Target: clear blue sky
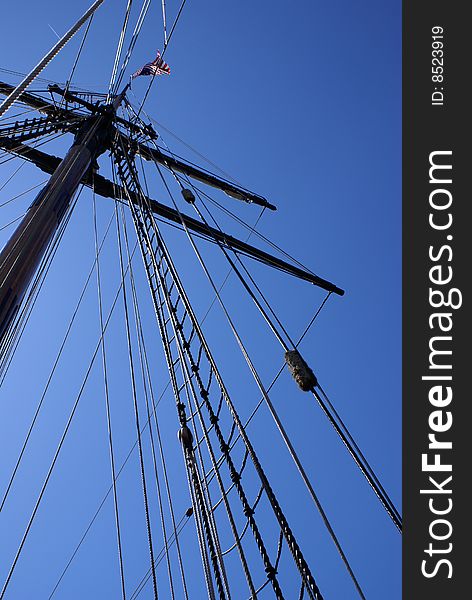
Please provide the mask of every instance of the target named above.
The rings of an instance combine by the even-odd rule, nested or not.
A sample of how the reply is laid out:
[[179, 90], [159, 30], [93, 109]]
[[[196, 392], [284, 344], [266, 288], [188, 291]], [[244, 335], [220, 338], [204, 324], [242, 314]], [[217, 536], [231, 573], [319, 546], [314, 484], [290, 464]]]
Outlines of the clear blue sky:
[[[346, 290], [345, 297], [331, 299], [300, 348], [399, 509], [401, 505], [401, 2], [297, 1], [223, 2], [188, 0], [165, 56], [173, 73], [156, 81], [145, 107], [148, 114], [245, 185], [277, 204], [278, 212], [264, 214], [258, 229], [309, 267]], [[369, 600], [400, 599], [400, 537], [312, 398], [301, 393], [285, 372], [271, 395]], [[5, 598], [47, 598], [110, 482], [101, 365], [98, 360]], [[94, 255], [91, 194], [83, 192], [0, 395], [0, 493], [4, 489]], [[96, 289], [93, 279], [10, 497], [0, 517], [0, 581], [2, 585], [98, 337]], [[264, 407], [249, 432], [326, 600], [357, 598], [354, 588], [307, 495]], [[61, 35], [91, 2], [12, 2], [3, 16], [0, 67], [26, 73], [57, 40], [52, 29]], [[112, 504], [109, 499], [57, 591], [56, 598], [119, 598]], [[96, 16], [73, 82], [85, 88], [106, 92], [126, 1], [106, 0]], [[131, 592], [149, 567], [136, 454], [119, 480], [127, 583]], [[112, 407], [119, 465], [135, 439], [121, 304], [108, 333]], [[324, 296], [318, 289], [261, 266], [250, 267], [294, 338], [298, 337]], [[236, 281], [231, 278], [223, 294], [266, 384], [284, 361], [282, 351]], [[205, 326], [241, 415], [248, 416], [260, 397], [242, 362], [219, 309], [215, 306]], [[177, 519], [190, 504], [176, 433], [178, 424], [171, 396], [165, 395], [158, 412], [175, 489]], [[204, 313], [213, 296], [183, 234], [163, 228], [199, 315]], [[153, 58], [163, 42], [160, 3], [154, 1], [127, 74]], [[163, 359], [138, 257], [136, 263], [157, 393], [166, 383]], [[118, 281], [116, 239], [112, 233], [103, 252], [105, 304], [108, 308]], [[45, 179], [28, 164], [0, 193], [0, 204]], [[42, 75], [62, 83], [70, 71], [80, 40], [80, 33]], [[33, 191], [0, 209], [0, 227], [22, 214], [35, 196]], [[199, 569], [193, 522], [189, 522], [183, 533], [188, 571]], [[214, 197], [252, 224], [260, 212], [216, 192]], [[215, 248], [200, 245], [219, 283], [228, 269]], [[208, 166], [162, 128], [162, 137], [177, 153]], [[114, 209], [110, 199], [97, 199], [101, 235]], [[147, 87], [146, 78], [136, 79], [130, 101], [138, 104]], [[156, 548], [163, 546], [154, 495], [152, 497]], [[150, 176], [152, 197], [169, 202], [156, 177]], [[158, 569], [163, 598], [169, 597], [164, 561]], [[244, 230], [215, 213], [227, 230], [244, 238]], [[168, 22], [172, 23], [180, 3], [167, 0]], [[15, 166], [0, 164], [0, 188]], [[71, 138], [49, 150], [60, 155]], [[205, 597], [195, 578], [194, 600]], [[0, 72], [5, 82], [16, 83], [19, 78]], [[103, 175], [107, 175], [107, 157], [101, 157]], [[152, 598], [149, 584], [139, 597]], [[267, 541], [273, 555], [278, 540]], [[248, 597], [239, 587], [233, 598]], [[0, 231], [2, 245], [11, 230]], [[288, 590], [297, 588], [289, 577]]]

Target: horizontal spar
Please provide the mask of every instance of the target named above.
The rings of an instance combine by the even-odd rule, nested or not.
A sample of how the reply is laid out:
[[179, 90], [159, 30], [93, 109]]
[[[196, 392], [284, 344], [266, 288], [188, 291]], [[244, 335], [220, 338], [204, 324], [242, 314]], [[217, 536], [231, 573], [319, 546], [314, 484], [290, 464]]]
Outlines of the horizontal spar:
[[[55, 115], [59, 113], [65, 116], [73, 115], [78, 116], [72, 111], [56, 107], [55, 105], [40, 97], [28, 92], [24, 92], [19, 96], [18, 100], [42, 113], [50, 115], [50, 114]], [[0, 81], [0, 94], [8, 96], [14, 91], [15, 87], [7, 83]]]
[[[273, 210], [277, 210], [275, 206], [262, 196], [244, 188], [203, 169], [197, 167], [164, 152], [158, 148], [152, 148], [145, 144], [138, 142], [136, 150], [146, 160], [154, 161], [172, 170], [186, 175], [193, 179], [221, 190], [231, 197], [247, 203], [252, 203]], [[65, 118], [78, 115], [73, 110], [59, 109], [54, 105], [41, 98], [25, 92], [20, 97], [21, 101], [41, 112], [48, 114], [60, 114]], [[101, 112], [100, 107], [78, 97], [74, 94], [61, 88], [57, 85], [50, 85], [49, 90], [62, 96], [69, 101], [74, 102], [93, 112]], [[150, 126], [143, 128], [116, 116], [116, 121], [135, 131], [144, 132], [152, 137], [153, 131]], [[0, 82], [0, 94], [9, 94], [14, 88], [8, 84]]]
[[253, 203], [259, 206], [267, 208], [271, 210], [276, 210], [275, 206], [267, 201], [265, 198], [242, 187], [238, 186], [207, 171], [198, 168], [188, 163], [168, 154], [157, 148], [151, 148], [144, 144], [137, 144], [137, 152], [145, 159], [154, 161], [172, 170], [183, 174], [221, 190], [230, 196], [239, 200], [249, 203]]
[[[180, 212], [157, 201], [146, 197], [152, 211], [157, 215], [179, 225], [183, 222], [186, 227], [211, 241], [218, 241], [228, 248], [233, 249], [269, 266], [280, 270], [298, 278], [309, 282], [325, 290], [342, 296], [344, 291], [332, 283], [310, 272], [289, 263], [258, 248], [212, 227], [206, 225], [192, 217]], [[4, 138], [0, 142], [0, 146], [31, 161], [42, 170], [48, 173], [52, 173], [60, 162], [59, 158], [22, 144], [16, 144]], [[126, 197], [125, 190], [111, 181], [97, 174], [93, 175], [90, 169], [82, 180], [85, 185], [94, 188], [96, 193], [104, 197], [114, 198], [121, 200]], [[136, 195], [131, 194], [131, 201], [138, 205], [140, 200]]]
[[273, 267], [292, 275], [298, 278], [309, 282], [327, 291], [343, 296], [345, 292], [334, 284], [311, 273], [287, 262], [241, 240], [203, 223], [185, 214], [181, 213], [154, 200], [149, 200], [151, 209], [154, 213], [180, 224], [183, 222], [188, 229], [196, 232], [211, 240], [216, 240], [228, 248], [233, 249], [269, 266]]
[[[188, 229], [202, 236], [210, 241], [216, 241], [228, 248], [242, 253], [269, 266], [280, 270], [298, 278], [309, 282], [325, 290], [342, 296], [345, 292], [334, 284], [311, 273], [287, 262], [243, 241], [205, 224], [190, 216], [143, 195], [153, 213], [178, 225], [184, 224]], [[122, 200], [126, 195], [125, 189], [104, 178], [96, 175], [94, 188], [97, 194], [107, 197], [112, 197]], [[139, 205], [141, 198], [130, 191], [130, 200], [135, 204]]]

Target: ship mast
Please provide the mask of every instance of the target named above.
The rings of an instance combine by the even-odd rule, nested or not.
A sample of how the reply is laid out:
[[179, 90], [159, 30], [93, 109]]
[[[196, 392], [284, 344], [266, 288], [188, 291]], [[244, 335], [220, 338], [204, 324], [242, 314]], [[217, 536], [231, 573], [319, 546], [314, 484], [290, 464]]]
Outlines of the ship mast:
[[[156, 569], [160, 562], [153, 546], [152, 499], [146, 484], [148, 470], [140, 434], [148, 426], [171, 594], [174, 599], [169, 549], [160, 494], [153, 435], [161, 442], [140, 314], [126, 226], [125, 207], [131, 217], [151, 298], [179, 423], [178, 437], [183, 455], [191, 505], [184, 515], [194, 520], [208, 599], [231, 600], [231, 577], [243, 581], [252, 600], [267, 586], [278, 600], [287, 598], [288, 581], [282, 567], [288, 564], [299, 588], [299, 598], [323, 600], [322, 593], [263, 467], [246, 427], [264, 401], [359, 595], [364, 600], [364, 593], [268, 394], [278, 377], [266, 388], [230, 316], [193, 237], [202, 238], [218, 247], [284, 350], [285, 363], [301, 390], [312, 394], [395, 525], [401, 531], [401, 517], [297, 347], [319, 312], [297, 343], [293, 341], [240, 258], [245, 256], [327, 291], [320, 310], [331, 294], [344, 295], [342, 289], [312, 272], [272, 243], [287, 261], [224, 232], [214, 218], [209, 222], [198, 206], [204, 206], [203, 193], [194, 182], [215, 188], [232, 198], [270, 210], [276, 208], [261, 195], [188, 162], [157, 143], [158, 136], [150, 124], [143, 121], [125, 96], [130, 84], [117, 94], [142, 23], [141, 15], [119, 74], [118, 68], [129, 15], [127, 11], [106, 100], [94, 103], [95, 94], [71, 92], [68, 86], [49, 85], [48, 93], [60, 95], [61, 102], [50, 102], [34, 93], [24, 92], [29, 78], [16, 87], [0, 82], [0, 94], [9, 96], [4, 106], [17, 100], [42, 113], [41, 119], [25, 120], [0, 128], [0, 148], [31, 162], [50, 177], [0, 254], [0, 359], [8, 354], [23, 307], [28, 303], [38, 274], [73, 210], [75, 196], [83, 185], [93, 189], [95, 195], [114, 199], [120, 266], [121, 283], [108, 317], [103, 319], [98, 244], [95, 238], [101, 335], [85, 377], [0, 594], [3, 599], [21, 555], [99, 348], [102, 352], [115, 513], [123, 597], [125, 593], [118, 506], [115, 470], [109, 407], [104, 335], [118, 295], [122, 293], [136, 434], [146, 524], [154, 599], [158, 598]], [[212, 287], [262, 399], [246, 422], [239, 412], [240, 406], [228, 384], [187, 292], [160, 227], [160, 221], [169, 222], [187, 236], [204, 273]], [[57, 132], [73, 133], [74, 141], [63, 160], [26, 143]], [[170, 206], [150, 197], [142, 161], [153, 164], [170, 198]], [[43, 394], [1, 503], [0, 513], [7, 499], [42, 404]], [[194, 217], [180, 211], [161, 171], [173, 178]], [[167, 490], [184, 596], [188, 598], [170, 492]], [[148, 420], [144, 423], [138, 401], [137, 363], [140, 367]], [[109, 150], [111, 159], [111, 180], [98, 173], [98, 158]], [[272, 532], [265, 522], [270, 518], [278, 534], [277, 549], [273, 552]], [[133, 309], [136, 338], [131, 332], [129, 304]], [[262, 497], [267, 515], [255, 511]], [[166, 489], [168, 484], [164, 456], [160, 447]], [[168, 37], [165, 32], [164, 55], [180, 11]], [[144, 1], [143, 16], [150, 2]]]
[[[19, 308], [41, 259], [62, 221], [81, 182], [93, 188], [97, 194], [107, 197], [118, 198], [124, 194], [114, 183], [95, 173], [97, 158], [107, 150], [112, 150], [113, 139], [117, 134], [117, 126], [123, 126], [131, 133], [144, 132], [153, 144], [156, 135], [149, 126], [136, 124], [118, 117], [116, 113], [125, 98], [129, 83], [111, 104], [97, 105], [87, 101], [56, 85], [49, 86], [49, 92], [59, 94], [68, 102], [74, 102], [91, 113], [87, 118], [75, 111], [62, 108], [38, 99], [35, 95], [25, 92], [20, 96], [20, 100], [47, 115], [43, 119], [21, 122], [0, 131], [0, 148], [28, 159], [52, 176], [33, 202], [24, 218], [0, 254], [0, 346]], [[152, 199], [148, 199], [153, 213], [179, 224], [183, 221], [185, 226], [207, 239], [237, 251], [267, 265], [309, 282], [329, 292], [342, 295], [344, 291], [332, 283], [306, 270], [266, 252], [215, 228], [203, 224], [198, 220]], [[176, 158], [157, 147], [136, 141], [136, 152], [145, 160], [160, 164], [174, 173], [178, 173], [221, 190], [233, 198], [273, 210], [277, 208], [262, 196]], [[61, 160], [24, 144], [28, 140], [35, 139], [49, 132], [58, 130], [76, 132], [75, 141], [65, 157]], [[0, 93], [11, 94], [14, 88], [0, 81]], [[130, 201], [139, 202], [135, 194]]]
[[98, 113], [85, 119], [78, 130], [73, 144], [52, 175], [46, 186], [40, 191], [23, 219], [0, 254], [0, 344], [19, 308], [39, 264], [47, 248], [60, 225], [82, 180], [90, 170], [95, 168], [96, 160], [107, 148], [112, 125], [117, 109], [122, 103], [127, 87], [108, 105], [103, 107]]
[[[109, 103], [93, 103], [57, 85], [50, 85], [49, 91], [62, 97], [66, 104], [51, 103], [28, 92], [21, 94], [21, 101], [43, 113], [44, 117], [15, 124], [0, 130], [0, 148], [29, 160], [42, 170], [51, 174], [50, 180], [38, 195], [0, 255], [0, 349], [6, 341], [40, 263], [71, 208], [73, 198], [81, 184], [92, 188], [96, 194], [113, 199], [128, 206], [133, 218], [160, 327], [171, 380], [176, 381], [175, 364], [188, 362], [184, 380], [174, 388], [183, 439], [189, 417], [181, 414], [180, 394], [200, 367], [188, 353], [192, 337], [200, 343], [196, 351], [200, 358], [204, 349], [208, 359], [207, 371], [220, 385], [219, 395], [226, 399], [235, 425], [239, 421], [205, 339], [200, 330], [176, 271], [169, 289], [166, 275], [160, 272], [163, 262], [169, 263], [164, 273], [172, 272], [171, 260], [163, 241], [156, 248], [154, 243], [160, 236], [155, 217], [178, 225], [187, 235], [191, 233], [216, 244], [227, 258], [274, 332], [278, 329], [250, 289], [228, 252], [239, 262], [239, 255], [246, 256], [335, 294], [344, 295], [342, 289], [298, 264], [293, 264], [230, 235], [206, 221], [195, 204], [199, 191], [192, 180], [218, 189], [235, 199], [271, 210], [277, 208], [260, 195], [183, 160], [156, 144], [157, 133], [137, 116], [126, 120], [116, 114], [121, 104], [129, 108], [126, 96], [129, 85]], [[335, 411], [320, 397], [318, 381], [297, 350], [297, 345], [289, 340], [290, 346], [284, 345], [286, 363], [300, 388], [313, 394], [339, 436], [396, 526], [401, 530], [401, 518], [364, 457]], [[185, 201], [196, 210], [198, 219], [180, 211], [174, 201], [171, 207], [148, 197], [141, 188], [135, 162], [138, 157], [170, 172], [179, 184]], [[247, 454], [252, 457], [257, 472], [302, 579], [302, 586], [311, 600], [323, 598], [287, 523], [247, 439]], [[364, 594], [331, 527], [263, 386], [261, 391], [283, 438], [324, 521], [361, 598]], [[24, 143], [57, 131], [75, 133], [74, 143], [62, 160]], [[218, 538], [210, 536], [199, 540], [213, 558], [216, 582], [220, 581], [220, 598], [224, 597], [224, 570], [217, 557]], [[118, 181], [111, 181], [98, 174], [97, 158], [109, 150], [118, 175]], [[276, 596], [283, 598], [255, 522], [251, 526]], [[186, 307], [182, 322], [177, 319], [173, 324], [175, 330], [167, 333], [163, 324], [174, 320], [174, 308], [180, 304]], [[182, 337], [176, 349], [171, 346], [178, 340], [186, 318], [193, 328], [189, 339]], [[201, 527], [204, 531], [205, 510], [197, 503], [193, 507], [196, 516], [201, 510]], [[186, 462], [192, 467], [194, 458], [184, 443]], [[0, 93], [10, 94], [12, 87], [0, 81]], [[241, 499], [247, 513], [249, 509], [242, 489]], [[163, 301], [167, 301], [167, 315], [161, 314]], [[200, 484], [193, 481], [191, 493], [198, 491]], [[188, 474], [190, 482], [196, 476], [191, 468]], [[178, 298], [173, 298], [170, 290], [179, 290]], [[240, 435], [244, 439], [244, 427], [239, 422]], [[202, 388], [199, 393], [206, 397], [207, 390]], [[256, 592], [250, 584], [252, 598]], [[261, 384], [256, 372], [255, 379]]]

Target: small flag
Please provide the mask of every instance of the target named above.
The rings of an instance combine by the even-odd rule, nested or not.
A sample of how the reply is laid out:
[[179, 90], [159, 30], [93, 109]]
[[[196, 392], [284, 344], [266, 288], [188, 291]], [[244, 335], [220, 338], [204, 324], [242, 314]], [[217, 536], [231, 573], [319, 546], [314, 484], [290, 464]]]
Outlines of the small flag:
[[131, 80], [139, 76], [155, 76], [163, 74], [170, 75], [170, 68], [168, 64], [163, 60], [161, 56], [160, 51], [158, 51], [155, 60], [151, 62], [146, 64], [135, 72], [131, 77]]

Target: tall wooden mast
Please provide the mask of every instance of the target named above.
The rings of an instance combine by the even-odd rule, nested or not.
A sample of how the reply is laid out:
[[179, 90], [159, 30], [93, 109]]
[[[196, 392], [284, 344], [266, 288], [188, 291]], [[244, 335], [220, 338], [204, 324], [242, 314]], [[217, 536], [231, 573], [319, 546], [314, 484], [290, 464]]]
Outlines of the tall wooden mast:
[[25, 295], [26, 291], [47, 248], [68, 209], [80, 183], [101, 153], [105, 151], [116, 111], [123, 99], [127, 86], [114, 100], [111, 104], [104, 107], [96, 114], [86, 118], [77, 133], [73, 144], [52, 175], [49, 181], [36, 197], [25, 216], [0, 254], [0, 344]]

